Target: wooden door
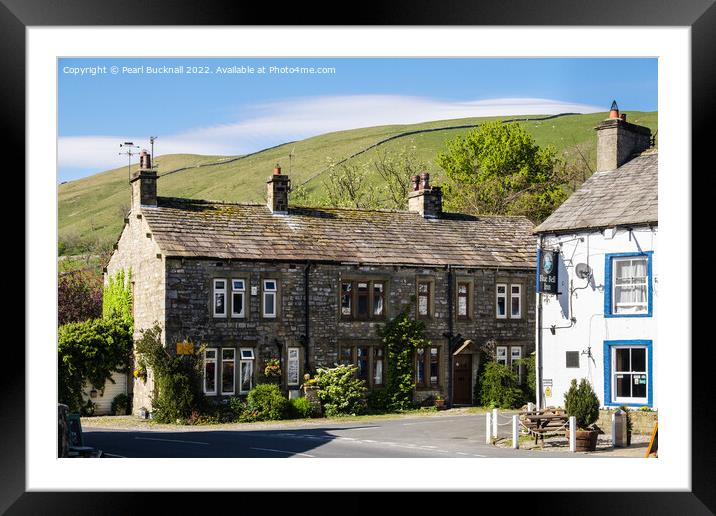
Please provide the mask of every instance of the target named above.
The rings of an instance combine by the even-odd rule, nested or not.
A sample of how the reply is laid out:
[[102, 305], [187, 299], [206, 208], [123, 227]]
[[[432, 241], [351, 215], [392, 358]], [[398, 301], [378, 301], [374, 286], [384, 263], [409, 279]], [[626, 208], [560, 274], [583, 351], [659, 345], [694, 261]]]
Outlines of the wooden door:
[[461, 354], [454, 357], [453, 404], [463, 404], [468, 405], [472, 403], [472, 354]]

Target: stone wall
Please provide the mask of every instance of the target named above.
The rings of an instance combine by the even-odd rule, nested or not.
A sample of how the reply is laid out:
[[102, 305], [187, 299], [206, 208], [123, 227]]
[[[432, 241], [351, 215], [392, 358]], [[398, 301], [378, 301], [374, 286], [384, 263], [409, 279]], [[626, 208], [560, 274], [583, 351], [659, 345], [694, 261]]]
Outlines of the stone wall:
[[[121, 269], [132, 271], [134, 310], [134, 340], [139, 339], [142, 330], [149, 328], [156, 322], [163, 324], [165, 303], [164, 288], [164, 260], [158, 247], [151, 236], [151, 231], [139, 212], [135, 207], [128, 217], [115, 250], [107, 266], [105, 277], [105, 282]], [[153, 380], [150, 373], [146, 382], [132, 377], [128, 394], [132, 400], [132, 413], [136, 415], [141, 407], [150, 408], [153, 389]]]
[[[644, 411], [629, 409], [629, 416], [632, 426], [632, 434], [644, 434], [651, 435], [654, 425], [658, 419], [658, 411]], [[611, 434], [611, 416], [617, 409], [601, 409], [599, 418], [596, 424], [607, 433]]]
[[650, 145], [650, 129], [623, 121], [619, 119], [610, 119], [604, 121], [596, 128], [598, 132], [597, 149], [597, 171], [614, 170], [628, 161], [634, 154], [648, 149]]

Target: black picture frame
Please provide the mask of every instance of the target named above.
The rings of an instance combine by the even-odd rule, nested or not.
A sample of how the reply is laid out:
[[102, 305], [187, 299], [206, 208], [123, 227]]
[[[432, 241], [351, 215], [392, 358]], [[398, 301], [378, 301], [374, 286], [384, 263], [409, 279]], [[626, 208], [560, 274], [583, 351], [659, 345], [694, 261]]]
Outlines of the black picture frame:
[[[348, 7], [351, 15], [329, 16], [336, 11], [317, 4], [297, 3], [293, 5], [218, 1], [188, 2], [125, 0], [98, 3], [87, 0], [42, 1], [38, 0], [0, 0], [0, 61], [3, 78], [0, 82], [1, 124], [4, 130], [7, 165], [6, 174], [25, 169], [24, 153], [16, 150], [25, 148], [25, 28], [31, 26], [158, 25], [292, 25], [300, 23], [338, 25], [366, 25], [603, 26], [682, 26], [691, 28], [692, 114], [692, 168], [712, 175], [713, 163], [707, 156], [713, 146], [716, 95], [716, 0], [695, 0], [668, 2], [610, 0], [597, 2], [569, 0], [517, 0], [488, 2], [405, 0]], [[705, 339], [699, 347], [699, 359], [692, 361], [692, 488], [690, 492], [480, 493], [473, 493], [464, 501], [475, 509], [508, 502], [504, 507], [538, 507], [537, 514], [713, 514], [716, 509], [715, 473], [716, 453], [713, 443], [710, 411], [703, 410], [713, 406], [713, 383], [700, 380], [712, 378], [713, 350], [712, 339]], [[149, 493], [74, 493], [25, 492], [25, 355], [13, 348], [12, 367], [3, 368], [2, 383], [0, 458], [0, 511], [9, 514], [134, 514], [140, 506], [150, 511], [156, 495]], [[422, 511], [444, 510], [457, 493], [435, 495], [414, 493], [409, 499], [420, 504]], [[282, 496], [272, 495], [271, 507], [276, 503], [319, 505], [318, 495], [294, 493]], [[161, 512], [169, 512], [170, 506], [188, 509], [191, 493], [175, 493], [165, 498]], [[709, 253], [683, 252], [691, 257], [692, 271], [702, 270]], [[212, 493], [210, 505], [235, 502], [239, 495]], [[703, 320], [707, 306], [692, 299], [692, 321]], [[359, 493], [342, 494], [342, 507], [358, 507]], [[680, 352], [691, 343], [667, 343]], [[706, 195], [705, 189], [692, 189], [694, 207], [699, 193]], [[693, 216], [693, 225], [709, 219]], [[193, 498], [206, 503], [209, 499], [203, 494]], [[708, 175], [703, 184], [714, 184]], [[691, 321], [679, 321], [690, 326]]]

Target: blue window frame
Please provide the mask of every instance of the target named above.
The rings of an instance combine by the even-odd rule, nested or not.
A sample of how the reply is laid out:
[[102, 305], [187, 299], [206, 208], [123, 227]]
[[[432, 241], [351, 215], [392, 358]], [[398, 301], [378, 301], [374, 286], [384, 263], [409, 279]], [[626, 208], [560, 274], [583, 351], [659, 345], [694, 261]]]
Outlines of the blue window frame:
[[618, 340], [616, 341], [604, 341], [604, 406], [619, 406], [623, 405], [635, 407], [646, 406], [653, 407], [652, 340]]
[[[651, 317], [653, 309], [653, 276], [652, 263], [653, 251], [636, 253], [622, 253], [606, 254], [605, 262], [604, 316], [608, 318], [615, 317]], [[643, 309], [639, 311], [619, 313], [617, 311], [620, 304], [615, 298], [615, 290], [619, 290], [621, 295], [627, 296], [631, 295], [637, 297], [646, 295], [646, 300], [639, 299], [640, 303], [634, 303], [643, 305]], [[632, 273], [640, 267], [639, 261], [646, 259], [645, 275], [642, 283], [638, 277], [631, 277], [631, 281], [620, 284], [620, 278], [615, 275], [615, 265], [624, 264], [626, 268], [631, 267]]]

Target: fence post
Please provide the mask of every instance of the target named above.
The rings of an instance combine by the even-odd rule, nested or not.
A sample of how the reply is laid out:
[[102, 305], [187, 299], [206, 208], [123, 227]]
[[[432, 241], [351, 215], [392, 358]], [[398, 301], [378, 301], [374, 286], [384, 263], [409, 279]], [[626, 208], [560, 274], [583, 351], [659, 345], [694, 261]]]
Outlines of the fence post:
[[612, 447], [615, 448], [616, 446], [616, 419], [614, 411], [611, 415], [611, 422], [612, 442]]
[[527, 410], [530, 412], [534, 411], [534, 404], [532, 402], [528, 402], [528, 405]]
[[497, 438], [498, 434], [498, 412], [496, 408], [494, 408], [492, 414], [492, 434], [493, 438]]
[[486, 444], [490, 444], [492, 443], [491, 436], [491, 416], [490, 412], [488, 412], [484, 415], [486, 415]]
[[576, 452], [576, 416], [569, 416], [569, 440], [570, 452]]
[[519, 437], [518, 416], [513, 414], [512, 419], [512, 441], [513, 439], [512, 448], [515, 449], [519, 449]]

